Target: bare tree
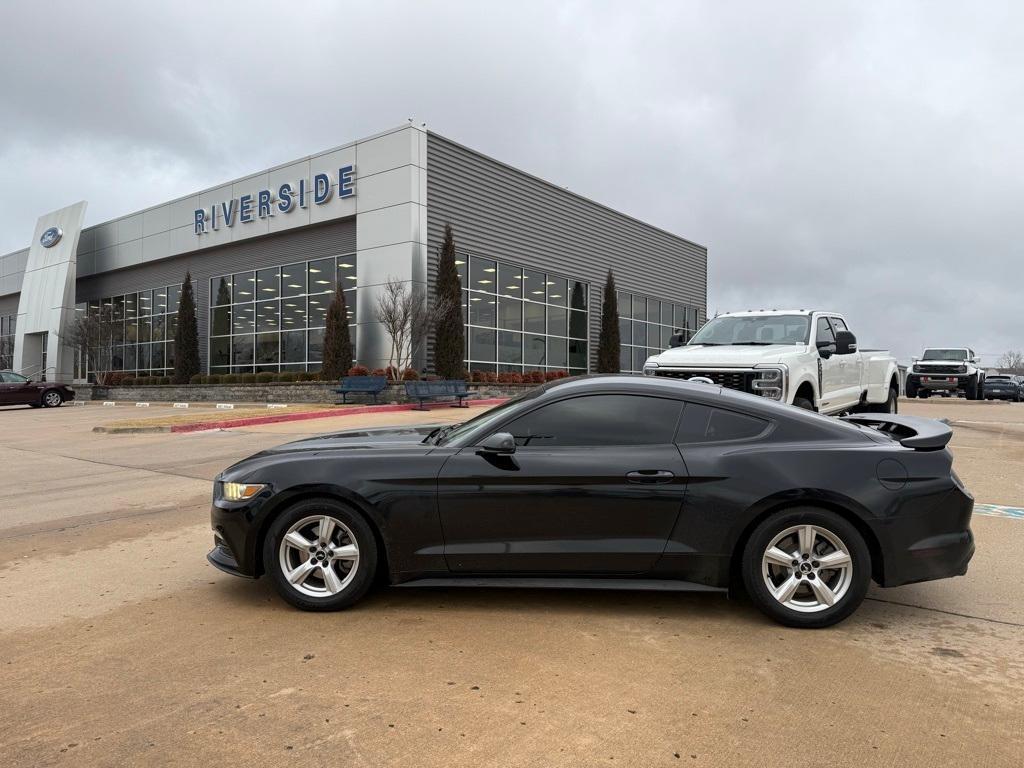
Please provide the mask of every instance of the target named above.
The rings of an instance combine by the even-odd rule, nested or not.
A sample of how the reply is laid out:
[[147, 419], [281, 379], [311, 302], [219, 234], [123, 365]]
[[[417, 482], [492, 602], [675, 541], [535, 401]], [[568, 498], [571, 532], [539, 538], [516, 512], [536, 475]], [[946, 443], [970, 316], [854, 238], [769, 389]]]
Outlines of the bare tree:
[[102, 305], [96, 310], [78, 311], [68, 327], [67, 341], [80, 352], [82, 360], [95, 375], [97, 383], [104, 385], [112, 367], [112, 332], [114, 323], [111, 307]]
[[422, 351], [430, 329], [434, 327], [438, 318], [450, 309], [447, 298], [436, 298], [431, 303], [422, 287], [413, 287], [390, 276], [377, 300], [376, 317], [384, 328], [390, 340], [389, 366], [393, 369], [393, 375], [399, 378], [404, 369], [410, 366]]
[[1004, 353], [999, 359], [996, 366], [1005, 372], [1015, 374], [1024, 374], [1024, 351], [1015, 351], [1011, 350]]
[[14, 335], [0, 336], [0, 369], [9, 369], [13, 368], [14, 345]]

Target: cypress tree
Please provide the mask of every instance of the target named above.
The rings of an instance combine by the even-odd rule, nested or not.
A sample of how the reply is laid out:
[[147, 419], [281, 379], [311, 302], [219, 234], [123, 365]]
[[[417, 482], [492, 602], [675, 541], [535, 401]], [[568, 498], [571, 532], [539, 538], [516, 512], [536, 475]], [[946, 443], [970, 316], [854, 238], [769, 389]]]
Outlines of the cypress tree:
[[352, 347], [347, 314], [347, 303], [341, 286], [338, 286], [327, 311], [323, 353], [322, 370], [323, 377], [328, 380], [339, 379], [347, 374], [352, 365]]
[[450, 224], [446, 224], [444, 240], [441, 251], [437, 280], [437, 299], [442, 310], [437, 317], [435, 332], [434, 366], [437, 374], [443, 379], [459, 379], [464, 368], [465, 333], [461, 308], [461, 285], [456, 264], [454, 237]]
[[177, 325], [175, 333], [175, 357], [173, 381], [177, 384], [188, 384], [193, 376], [201, 372], [200, 365], [196, 308], [190, 272], [187, 270], [180, 294], [178, 309]]
[[600, 335], [599, 339], [597, 371], [601, 373], [618, 373], [620, 369], [620, 339], [616, 289], [612, 272], [609, 269], [604, 290]]

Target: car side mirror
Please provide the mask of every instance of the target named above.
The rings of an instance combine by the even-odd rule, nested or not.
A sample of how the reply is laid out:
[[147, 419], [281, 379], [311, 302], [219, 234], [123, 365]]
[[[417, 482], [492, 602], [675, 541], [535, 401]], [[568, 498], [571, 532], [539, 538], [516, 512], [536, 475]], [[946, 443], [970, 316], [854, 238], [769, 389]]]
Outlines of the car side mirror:
[[854, 353], [857, 349], [857, 340], [853, 333], [847, 330], [840, 330], [836, 332], [836, 354], [840, 355]]
[[493, 434], [486, 438], [479, 444], [477, 452], [481, 454], [500, 455], [510, 455], [515, 453], [516, 449], [515, 439], [512, 434], [505, 432], [499, 432]]
[[835, 347], [834, 343], [820, 341], [815, 344], [821, 358], [826, 359], [830, 358], [835, 351]]

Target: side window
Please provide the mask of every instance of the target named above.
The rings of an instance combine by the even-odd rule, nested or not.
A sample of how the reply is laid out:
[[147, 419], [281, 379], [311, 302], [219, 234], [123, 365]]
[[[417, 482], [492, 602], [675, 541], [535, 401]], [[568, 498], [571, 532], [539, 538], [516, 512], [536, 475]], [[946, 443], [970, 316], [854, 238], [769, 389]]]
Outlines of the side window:
[[685, 408], [676, 437], [676, 443], [700, 443], [747, 439], [755, 438], [764, 432], [769, 425], [768, 421], [740, 413], [693, 403], [688, 403]]
[[510, 423], [505, 429], [515, 437], [517, 445], [534, 447], [668, 444], [672, 442], [682, 405], [682, 401], [637, 395], [590, 395], [559, 401], [542, 407]]
[[817, 320], [816, 325], [816, 343], [819, 348], [826, 345], [835, 344], [835, 337], [827, 318], [821, 315]]
[[844, 331], [848, 330], [848, 328], [844, 321], [840, 318], [836, 317], [829, 317], [831, 323], [835, 331]]

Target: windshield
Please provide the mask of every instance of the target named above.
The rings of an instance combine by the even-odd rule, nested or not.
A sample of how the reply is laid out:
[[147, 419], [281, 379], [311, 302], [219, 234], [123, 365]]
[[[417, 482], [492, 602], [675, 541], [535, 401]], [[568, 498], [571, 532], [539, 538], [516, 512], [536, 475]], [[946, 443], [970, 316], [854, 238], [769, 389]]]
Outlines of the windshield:
[[441, 429], [427, 437], [423, 442], [432, 442], [437, 445], [448, 444], [455, 440], [468, 444], [470, 440], [478, 439], [488, 435], [491, 427], [496, 423], [503, 419], [509, 410], [524, 401], [538, 397], [544, 388], [538, 387], [503, 403], [485, 412], [466, 422]]
[[967, 359], [967, 350], [963, 349], [926, 349], [921, 360], [948, 361], [954, 361], [961, 362]]
[[781, 344], [808, 344], [810, 323], [808, 315], [766, 315], [764, 316], [723, 316], [712, 319], [699, 330], [690, 340], [689, 345], [758, 345]]

